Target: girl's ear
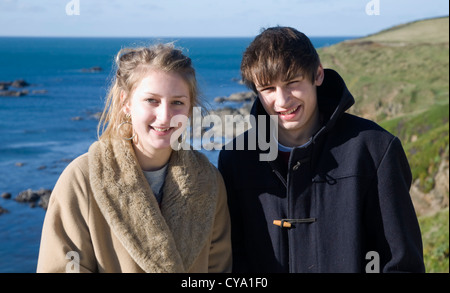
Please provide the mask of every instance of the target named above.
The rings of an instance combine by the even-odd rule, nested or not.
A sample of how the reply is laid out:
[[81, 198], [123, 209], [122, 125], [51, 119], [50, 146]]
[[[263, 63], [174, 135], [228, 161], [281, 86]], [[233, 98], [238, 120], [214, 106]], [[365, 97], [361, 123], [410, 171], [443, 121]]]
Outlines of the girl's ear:
[[324, 79], [324, 70], [322, 64], [320, 64], [317, 70], [316, 79], [314, 83], [316, 86], [320, 86], [322, 83]]
[[130, 113], [130, 103], [129, 98], [127, 101], [127, 96], [125, 92], [122, 89], [120, 96], [120, 100], [122, 107], [122, 111], [126, 114]]

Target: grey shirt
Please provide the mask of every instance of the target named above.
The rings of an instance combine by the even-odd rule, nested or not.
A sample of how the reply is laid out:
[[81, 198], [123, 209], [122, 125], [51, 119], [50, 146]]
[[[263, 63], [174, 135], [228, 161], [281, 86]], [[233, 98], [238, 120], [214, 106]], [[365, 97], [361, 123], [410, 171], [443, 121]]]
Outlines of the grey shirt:
[[167, 165], [168, 167], [167, 163], [165, 166], [158, 170], [154, 171], [144, 171], [144, 174], [159, 204], [161, 204], [162, 198], [162, 189], [165, 179], [167, 172]]

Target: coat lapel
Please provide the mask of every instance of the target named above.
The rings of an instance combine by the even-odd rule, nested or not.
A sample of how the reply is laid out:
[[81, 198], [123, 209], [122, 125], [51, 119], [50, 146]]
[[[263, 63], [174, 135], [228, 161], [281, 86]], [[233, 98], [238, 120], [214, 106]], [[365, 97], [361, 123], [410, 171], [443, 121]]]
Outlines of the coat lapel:
[[[215, 173], [211, 165], [203, 155], [192, 151], [185, 151], [173, 152], [168, 167], [168, 172], [163, 189], [163, 200], [160, 209], [151, 189], [135, 157], [133, 149], [129, 142], [112, 140], [95, 142], [89, 149], [89, 164], [91, 185], [95, 199], [102, 213], [115, 235], [140, 267], [147, 272], [187, 272], [208, 240], [212, 227], [216, 204], [217, 192]], [[205, 166], [210, 169], [204, 171]]]

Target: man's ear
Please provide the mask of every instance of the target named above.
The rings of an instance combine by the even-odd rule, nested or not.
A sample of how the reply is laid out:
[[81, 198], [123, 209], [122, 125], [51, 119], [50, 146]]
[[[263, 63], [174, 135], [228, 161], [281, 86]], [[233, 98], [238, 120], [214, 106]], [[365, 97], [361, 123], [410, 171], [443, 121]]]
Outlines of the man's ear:
[[322, 64], [319, 64], [319, 66], [317, 70], [316, 78], [314, 83], [316, 86], [320, 86], [322, 83], [324, 79], [324, 70]]

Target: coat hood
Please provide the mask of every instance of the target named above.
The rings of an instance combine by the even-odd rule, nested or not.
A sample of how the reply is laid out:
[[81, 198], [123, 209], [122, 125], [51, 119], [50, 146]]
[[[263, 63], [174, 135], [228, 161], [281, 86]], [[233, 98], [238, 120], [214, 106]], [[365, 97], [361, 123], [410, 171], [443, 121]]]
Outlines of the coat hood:
[[[354, 104], [354, 99], [340, 75], [335, 71], [331, 69], [324, 69], [324, 79], [322, 85], [317, 87], [317, 97], [319, 110], [323, 117], [323, 127], [314, 135], [313, 140], [314, 141], [325, 133], [331, 130], [340, 116]], [[254, 103], [251, 110], [251, 115], [257, 116], [260, 115], [268, 115], [261, 103], [259, 98], [257, 98]]]

